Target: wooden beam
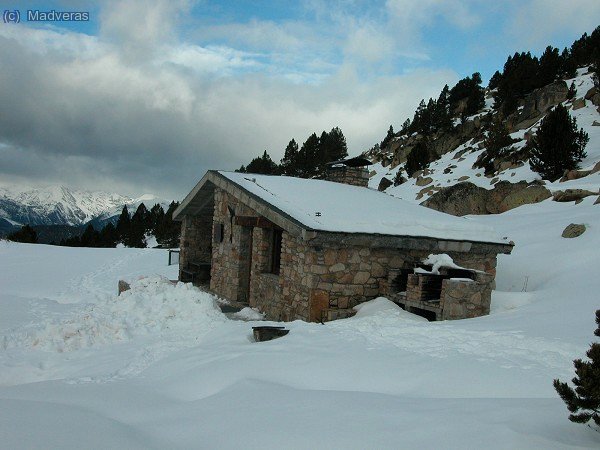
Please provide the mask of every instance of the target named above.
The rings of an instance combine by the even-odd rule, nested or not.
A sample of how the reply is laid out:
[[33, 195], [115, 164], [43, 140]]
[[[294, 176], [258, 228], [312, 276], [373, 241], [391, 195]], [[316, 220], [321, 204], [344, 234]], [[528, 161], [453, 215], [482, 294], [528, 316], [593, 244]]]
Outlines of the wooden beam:
[[234, 223], [238, 225], [250, 227], [267, 228], [280, 228], [276, 224], [261, 216], [253, 217], [255, 216], [235, 216]]

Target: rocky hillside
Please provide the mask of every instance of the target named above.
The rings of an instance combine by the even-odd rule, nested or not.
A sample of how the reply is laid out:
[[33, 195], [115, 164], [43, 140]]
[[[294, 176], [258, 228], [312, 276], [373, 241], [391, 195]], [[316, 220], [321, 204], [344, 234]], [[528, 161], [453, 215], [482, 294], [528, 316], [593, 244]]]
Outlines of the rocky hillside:
[[[395, 135], [381, 148], [376, 147], [363, 154], [375, 163], [371, 168], [370, 186], [401, 198], [456, 215], [500, 213], [524, 204], [538, 202], [551, 198], [556, 201], [575, 201], [587, 195], [598, 195], [600, 186], [600, 93], [594, 86], [592, 74], [587, 66], [578, 69], [575, 77], [554, 82], [533, 91], [519, 99], [517, 110], [504, 117], [501, 111], [493, 108], [495, 90], [485, 89], [485, 106], [476, 113], [461, 119], [453, 117], [453, 127], [426, 136], [416, 133]], [[582, 128], [590, 135], [586, 149], [587, 155], [580, 164], [580, 170], [571, 171], [558, 181], [550, 182], [531, 170], [526, 144], [537, 131], [543, 118], [557, 104], [563, 104], [577, 121], [577, 126]], [[503, 155], [487, 159], [485, 139], [495, 121], [501, 121], [514, 141]], [[426, 138], [432, 155], [428, 166], [407, 176], [407, 155]], [[568, 91], [573, 83], [575, 90]]]

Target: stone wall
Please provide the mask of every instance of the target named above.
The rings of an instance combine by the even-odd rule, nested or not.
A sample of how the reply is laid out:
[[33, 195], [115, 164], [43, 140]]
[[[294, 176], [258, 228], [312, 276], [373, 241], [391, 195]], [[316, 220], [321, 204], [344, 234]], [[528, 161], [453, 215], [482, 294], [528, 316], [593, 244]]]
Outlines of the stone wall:
[[[248, 302], [248, 278], [250, 255], [250, 229], [234, 224], [235, 216], [249, 216], [256, 215], [255, 212], [224, 191], [216, 188], [215, 193], [215, 207], [213, 221], [213, 229], [222, 226], [221, 242], [213, 241], [212, 252], [212, 260], [210, 288], [219, 295], [231, 300], [243, 302]], [[213, 233], [213, 238], [217, 238], [219, 233]]]
[[180, 253], [179, 266], [181, 270], [187, 268], [189, 262], [210, 262], [212, 254], [212, 216], [203, 216], [193, 217], [185, 216], [182, 223], [180, 242]]
[[[306, 255], [305, 276], [304, 280], [310, 283], [310, 321], [320, 321], [327, 316], [330, 309], [346, 309], [379, 296], [386, 296], [390, 294], [388, 275], [390, 270], [413, 268], [430, 254], [424, 251], [381, 248], [371, 248], [351, 246], [340, 248], [328, 246], [326, 247], [311, 247]], [[452, 252], [448, 252], [455, 262], [464, 267], [487, 272], [492, 280], [490, 286], [493, 286], [496, 263], [496, 255]]]
[[477, 273], [475, 281], [464, 281], [453, 279], [448, 279], [443, 281], [440, 305], [442, 309], [442, 320], [451, 320], [477, 317], [489, 314], [491, 302], [491, 293], [493, 289], [493, 277], [488, 274]]
[[327, 169], [326, 180], [341, 183], [364, 187], [368, 187], [369, 175], [368, 170], [364, 167], [350, 167], [342, 166], [340, 167], [331, 167]]

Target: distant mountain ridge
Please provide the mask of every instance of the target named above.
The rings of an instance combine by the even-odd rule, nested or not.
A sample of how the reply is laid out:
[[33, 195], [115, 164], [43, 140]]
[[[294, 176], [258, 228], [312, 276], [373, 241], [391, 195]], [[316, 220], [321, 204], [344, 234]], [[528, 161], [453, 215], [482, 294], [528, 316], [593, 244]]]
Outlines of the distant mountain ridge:
[[114, 193], [73, 190], [63, 186], [52, 186], [44, 189], [31, 189], [21, 190], [10, 188], [0, 187], [0, 218], [4, 224], [8, 222], [16, 226], [27, 224], [34, 225], [64, 225], [77, 226], [92, 222], [104, 222], [119, 214], [125, 204], [132, 213], [142, 202], [150, 209], [155, 203], [160, 203], [165, 209], [170, 203], [151, 194], [145, 194], [137, 198], [129, 197]]

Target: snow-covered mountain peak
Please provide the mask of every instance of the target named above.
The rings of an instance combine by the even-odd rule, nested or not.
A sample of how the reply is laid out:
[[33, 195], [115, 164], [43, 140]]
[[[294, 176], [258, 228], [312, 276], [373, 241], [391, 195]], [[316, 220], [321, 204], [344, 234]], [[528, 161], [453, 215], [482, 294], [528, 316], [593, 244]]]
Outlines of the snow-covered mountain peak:
[[76, 190], [60, 185], [41, 188], [27, 188], [8, 186], [0, 187], [0, 217], [5, 219], [12, 223], [39, 225], [63, 224], [70, 225], [81, 225], [97, 217], [108, 218], [118, 214], [125, 204], [131, 210], [135, 210], [143, 201], [149, 209], [156, 203], [162, 204], [164, 208], [169, 203], [152, 194], [144, 194], [138, 198], [134, 198], [118, 194], [99, 191], [92, 191]]

